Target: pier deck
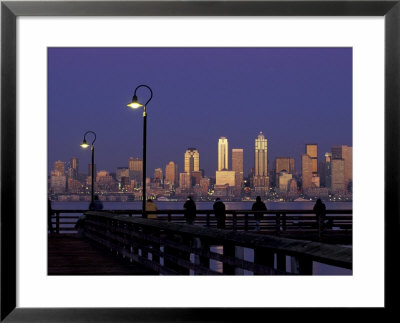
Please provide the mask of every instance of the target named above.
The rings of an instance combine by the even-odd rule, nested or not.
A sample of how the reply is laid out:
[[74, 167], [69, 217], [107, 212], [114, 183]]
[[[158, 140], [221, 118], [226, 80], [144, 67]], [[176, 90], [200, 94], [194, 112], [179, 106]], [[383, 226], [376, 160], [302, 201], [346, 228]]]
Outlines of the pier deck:
[[123, 261], [111, 255], [106, 254], [104, 251], [95, 246], [88, 240], [79, 238], [75, 235], [48, 235], [48, 274], [51, 275], [152, 275], [157, 274], [151, 272], [147, 269], [137, 264], [131, 264]]

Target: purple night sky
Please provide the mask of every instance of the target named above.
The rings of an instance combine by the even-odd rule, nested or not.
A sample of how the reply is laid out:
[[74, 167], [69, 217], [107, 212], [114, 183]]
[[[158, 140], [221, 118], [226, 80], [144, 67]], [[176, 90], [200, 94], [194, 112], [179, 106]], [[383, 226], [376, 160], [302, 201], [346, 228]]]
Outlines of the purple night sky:
[[[147, 145], [147, 176], [153, 176], [154, 169], [160, 167], [164, 170], [167, 163], [172, 160], [179, 164], [179, 172], [183, 171], [184, 153], [188, 147], [198, 148], [200, 155], [200, 168], [205, 170], [205, 175], [214, 177], [217, 166], [217, 143], [220, 136], [227, 136], [229, 144], [229, 167], [231, 167], [231, 148], [244, 148], [244, 169], [245, 177], [254, 163], [254, 139], [261, 130], [268, 140], [269, 168], [273, 166], [275, 157], [295, 157], [297, 171], [301, 169], [300, 156], [304, 152], [306, 143], [317, 143], [320, 160], [335, 145], [352, 145], [352, 48], [48, 48], [48, 159], [50, 171], [56, 160], [68, 161], [73, 157], [79, 157], [80, 172], [86, 173], [90, 162], [90, 150], [85, 150], [80, 147], [85, 131], [91, 130], [97, 133], [95, 145], [95, 161], [98, 171], [103, 169], [113, 172], [119, 167], [127, 167], [129, 157], [142, 157], [142, 136], [143, 126], [142, 109], [133, 110], [125, 106], [131, 101], [135, 87], [144, 83], [153, 89], [153, 100], [148, 104]], [[139, 101], [143, 103], [150, 97], [147, 88], [140, 88], [138, 92]], [[90, 135], [86, 138], [91, 143]]]

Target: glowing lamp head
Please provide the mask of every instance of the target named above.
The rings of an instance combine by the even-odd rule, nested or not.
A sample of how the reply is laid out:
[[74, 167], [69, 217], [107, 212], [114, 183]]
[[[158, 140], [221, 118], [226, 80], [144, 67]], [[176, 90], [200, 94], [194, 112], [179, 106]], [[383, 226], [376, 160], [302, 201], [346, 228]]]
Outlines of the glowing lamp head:
[[142, 107], [143, 105], [139, 103], [136, 95], [134, 95], [132, 99], [132, 102], [126, 105], [129, 107], [135, 109]]
[[85, 138], [80, 146], [83, 148], [85, 148], [89, 147], [89, 145], [86, 141]]

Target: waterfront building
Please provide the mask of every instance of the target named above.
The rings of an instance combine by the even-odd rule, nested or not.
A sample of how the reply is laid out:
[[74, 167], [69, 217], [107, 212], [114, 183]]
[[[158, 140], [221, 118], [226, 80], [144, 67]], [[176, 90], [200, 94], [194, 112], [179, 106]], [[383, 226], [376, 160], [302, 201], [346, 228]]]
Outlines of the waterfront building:
[[352, 147], [346, 146], [347, 145], [343, 145], [341, 146], [336, 146], [332, 147], [332, 159], [343, 159], [344, 161], [344, 179], [346, 190], [350, 182], [352, 182]]
[[190, 174], [194, 171], [198, 171], [200, 170], [199, 153], [197, 149], [195, 148], [188, 148], [185, 153], [184, 158], [184, 172]]
[[56, 161], [54, 164], [54, 170], [58, 171], [62, 174], [64, 175], [65, 173], [65, 163], [61, 161]]
[[243, 184], [244, 173], [243, 168], [243, 149], [232, 149], [232, 169], [235, 173], [235, 191], [236, 195], [240, 195]]
[[199, 185], [200, 183], [201, 178], [203, 177], [202, 174], [204, 174], [200, 171], [193, 171], [191, 174], [191, 184], [192, 186]]
[[231, 187], [234, 187], [235, 185], [235, 172], [233, 171], [222, 170], [220, 171], [216, 171], [216, 185], [227, 185]]
[[121, 182], [121, 178], [124, 177], [128, 177], [129, 179], [129, 168], [125, 167], [118, 167], [116, 170], [116, 180], [119, 182]]
[[[68, 182], [68, 187], [67, 189], [69, 193], [78, 193], [82, 192], [82, 183], [79, 181], [73, 178], [68, 178], [67, 184]], [[70, 169], [72, 169], [71, 167]]]
[[64, 193], [65, 193], [66, 189], [67, 182], [66, 181], [66, 175], [58, 170], [53, 170], [52, 172], [51, 170], [50, 184], [51, 192], [55, 194]]
[[210, 186], [210, 179], [208, 178], [201, 178], [200, 181], [200, 187], [202, 194], [202, 195], [206, 196], [208, 193]]
[[333, 193], [337, 193], [344, 192], [346, 191], [345, 172], [345, 160], [343, 159], [332, 159], [331, 162], [331, 189]]
[[187, 190], [191, 188], [191, 177], [189, 173], [185, 172], [179, 174], [179, 186], [181, 190]]
[[291, 193], [297, 193], [298, 189], [297, 181], [293, 178], [289, 180], [288, 185], [288, 191]]
[[303, 154], [302, 157], [302, 188], [303, 190], [308, 189], [312, 187], [312, 179], [313, 175], [312, 170], [312, 158], [307, 154]]
[[279, 180], [278, 182], [279, 173], [283, 171], [285, 171], [289, 174], [292, 174], [293, 176], [295, 169], [295, 162], [294, 158], [286, 157], [276, 157], [275, 162], [275, 170], [276, 182], [276, 186], [279, 186]]
[[288, 190], [289, 185], [289, 181], [292, 180], [292, 174], [290, 174], [286, 171], [281, 171], [279, 174], [278, 180], [279, 186], [279, 190], [282, 192], [287, 192]]
[[229, 169], [229, 165], [228, 160], [229, 160], [228, 151], [228, 139], [225, 137], [220, 137], [218, 141], [218, 171], [224, 170], [228, 170]]
[[267, 140], [261, 131], [257, 137], [256, 136], [255, 143], [255, 150], [254, 175], [253, 184], [256, 192], [263, 192], [267, 191], [269, 187], [268, 166], [268, 157]]
[[96, 191], [105, 192], [114, 192], [118, 191], [118, 185], [115, 180], [109, 173], [109, 172], [105, 170], [100, 170], [102, 171], [97, 172], [95, 185], [95, 189]]
[[72, 157], [70, 162], [71, 168], [73, 168], [76, 172], [77, 175], [79, 172], [79, 159], [75, 157]]
[[156, 168], [154, 171], [154, 180], [157, 180], [161, 182], [159, 183], [162, 183], [164, 178], [163, 176], [163, 172], [161, 168]]
[[175, 162], [171, 161], [166, 165], [165, 170], [165, 181], [167, 182], [174, 187], [176, 187], [178, 184], [178, 166]]
[[318, 176], [318, 148], [317, 144], [306, 144], [305, 147], [305, 152], [312, 160], [312, 176]]

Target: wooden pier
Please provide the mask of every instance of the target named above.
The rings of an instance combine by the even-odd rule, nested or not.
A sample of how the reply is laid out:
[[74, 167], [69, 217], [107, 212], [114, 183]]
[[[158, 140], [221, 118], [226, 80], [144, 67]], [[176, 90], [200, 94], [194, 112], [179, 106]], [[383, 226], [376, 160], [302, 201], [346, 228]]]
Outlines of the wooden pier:
[[109, 253], [102, 248], [92, 243], [87, 239], [79, 238], [75, 235], [49, 235], [48, 240], [48, 275], [147, 275], [156, 274], [139, 265], [120, 260]]
[[[352, 270], [352, 248], [338, 246], [321, 242], [321, 238], [342, 241], [349, 240], [351, 245], [351, 216], [345, 215], [352, 211], [344, 211], [339, 215], [332, 216], [331, 223], [338, 230], [324, 229], [322, 233], [313, 215], [298, 215], [307, 211], [301, 210], [291, 216], [281, 212], [263, 220], [262, 232], [251, 232], [253, 225], [248, 213], [239, 217], [235, 212], [227, 221], [227, 229], [216, 229], [209, 213], [196, 221], [197, 225], [186, 225], [181, 214], [176, 221], [172, 215], [159, 216], [160, 220], [145, 219], [140, 216], [128, 216], [109, 211], [85, 212], [84, 229], [86, 240], [80, 240], [70, 235], [49, 235], [49, 274], [142, 275], [147, 274], [160, 275], [241, 275], [245, 270], [257, 275], [312, 275], [313, 261]], [[60, 216], [56, 221], [56, 232], [63, 232], [64, 222], [71, 228], [71, 219], [60, 221]], [[255, 258], [251, 261], [243, 259], [243, 248], [252, 249]], [[220, 262], [223, 268], [222, 273], [210, 267], [210, 260]], [[215, 246], [219, 247], [222, 253], [212, 251]], [[157, 211], [158, 215], [171, 211]]]

